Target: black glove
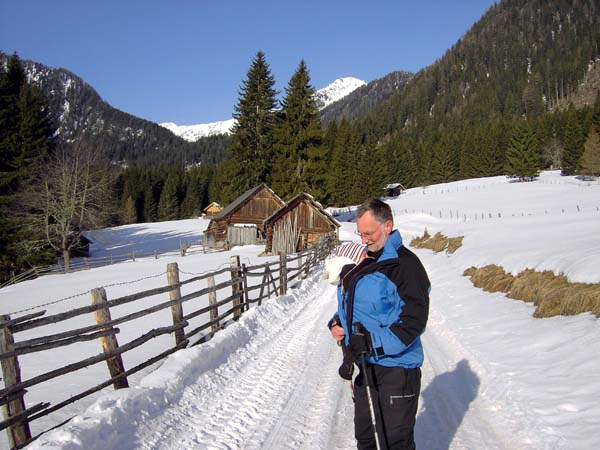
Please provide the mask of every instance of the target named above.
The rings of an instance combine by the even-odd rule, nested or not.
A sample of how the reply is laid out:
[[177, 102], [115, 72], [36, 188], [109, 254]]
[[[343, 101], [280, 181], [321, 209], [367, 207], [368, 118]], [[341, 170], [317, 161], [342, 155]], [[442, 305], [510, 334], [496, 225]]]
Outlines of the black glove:
[[360, 360], [362, 354], [366, 357], [370, 356], [372, 352], [372, 348], [371, 344], [370, 335], [368, 331], [364, 327], [361, 323], [355, 323], [353, 326], [353, 332], [349, 339], [348, 351], [354, 356], [355, 360]]
[[355, 356], [354, 356], [345, 345], [342, 345], [343, 361], [338, 370], [340, 377], [346, 380], [351, 380], [354, 369]]

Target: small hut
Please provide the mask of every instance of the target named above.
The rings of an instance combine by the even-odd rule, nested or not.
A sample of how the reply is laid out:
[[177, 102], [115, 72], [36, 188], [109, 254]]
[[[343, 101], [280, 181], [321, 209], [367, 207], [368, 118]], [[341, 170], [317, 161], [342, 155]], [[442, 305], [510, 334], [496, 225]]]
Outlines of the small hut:
[[401, 183], [391, 183], [387, 185], [383, 188], [385, 192], [384, 196], [390, 197], [394, 197], [398, 196], [403, 193], [406, 189], [404, 187]]
[[202, 216], [205, 217], [212, 217], [218, 214], [222, 209], [222, 207], [216, 202], [212, 202], [206, 207], [202, 210]]
[[281, 252], [292, 253], [305, 250], [321, 236], [333, 233], [337, 239], [340, 225], [312, 196], [306, 193], [300, 193], [295, 197], [265, 220], [263, 225], [266, 235], [266, 244], [265, 253], [272, 254]]
[[204, 233], [204, 246], [212, 248], [219, 248], [259, 243], [264, 242], [263, 220], [286, 204], [265, 184], [260, 184], [241, 195], [213, 217]]

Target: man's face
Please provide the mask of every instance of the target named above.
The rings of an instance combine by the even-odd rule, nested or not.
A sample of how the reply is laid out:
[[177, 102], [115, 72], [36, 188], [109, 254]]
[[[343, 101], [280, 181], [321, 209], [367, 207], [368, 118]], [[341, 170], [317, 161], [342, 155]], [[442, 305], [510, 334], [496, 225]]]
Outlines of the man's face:
[[357, 230], [361, 237], [362, 243], [367, 245], [369, 251], [374, 252], [382, 249], [392, 229], [392, 221], [389, 220], [382, 224], [376, 220], [371, 211], [366, 211], [361, 217], [357, 218]]

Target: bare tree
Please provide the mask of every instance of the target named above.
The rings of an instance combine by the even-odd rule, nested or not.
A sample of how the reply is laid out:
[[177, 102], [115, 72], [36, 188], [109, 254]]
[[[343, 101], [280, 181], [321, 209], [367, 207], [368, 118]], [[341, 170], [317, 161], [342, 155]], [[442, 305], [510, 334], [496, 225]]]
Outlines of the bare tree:
[[82, 144], [76, 145], [64, 145], [55, 150], [40, 178], [28, 191], [25, 197], [26, 213], [33, 235], [39, 237], [24, 243], [30, 249], [41, 248], [49, 245], [63, 256], [66, 272], [70, 266], [70, 252], [80, 246], [83, 231], [104, 225], [108, 212], [107, 206], [113, 178], [109, 163], [96, 151]]

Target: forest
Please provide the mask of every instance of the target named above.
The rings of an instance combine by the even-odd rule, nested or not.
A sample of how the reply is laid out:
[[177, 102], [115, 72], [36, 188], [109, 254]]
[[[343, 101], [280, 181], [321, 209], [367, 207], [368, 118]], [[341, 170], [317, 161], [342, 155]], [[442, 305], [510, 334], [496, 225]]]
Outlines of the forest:
[[6, 66], [0, 66], [0, 279], [4, 280], [28, 268], [71, 256], [85, 230], [107, 226], [195, 217], [213, 200], [224, 206], [259, 183], [267, 183], [284, 201], [304, 191], [326, 206], [343, 206], [359, 203], [368, 197], [382, 195], [384, 185], [398, 181], [408, 188], [468, 178], [502, 175], [524, 181], [533, 181], [542, 169], [560, 169], [564, 175], [600, 176], [600, 98], [598, 90], [600, 27], [597, 1], [585, 0], [559, 1], [551, 6], [541, 0], [505, 0], [495, 5], [439, 60], [408, 78], [402, 88], [372, 105], [358, 116], [348, 115], [348, 107], [335, 106], [341, 113], [327, 116], [326, 124], [315, 103], [309, 68], [301, 60], [279, 101], [274, 79], [265, 54], [258, 50], [242, 82], [233, 115], [237, 122], [230, 136], [204, 142], [208, 156], [200, 163], [190, 160], [163, 161], [145, 153], [140, 159], [98, 151], [98, 136], [84, 135], [67, 142], [55, 133], [57, 125], [48, 114], [48, 100], [40, 89], [27, 81], [17, 54], [7, 57]]

